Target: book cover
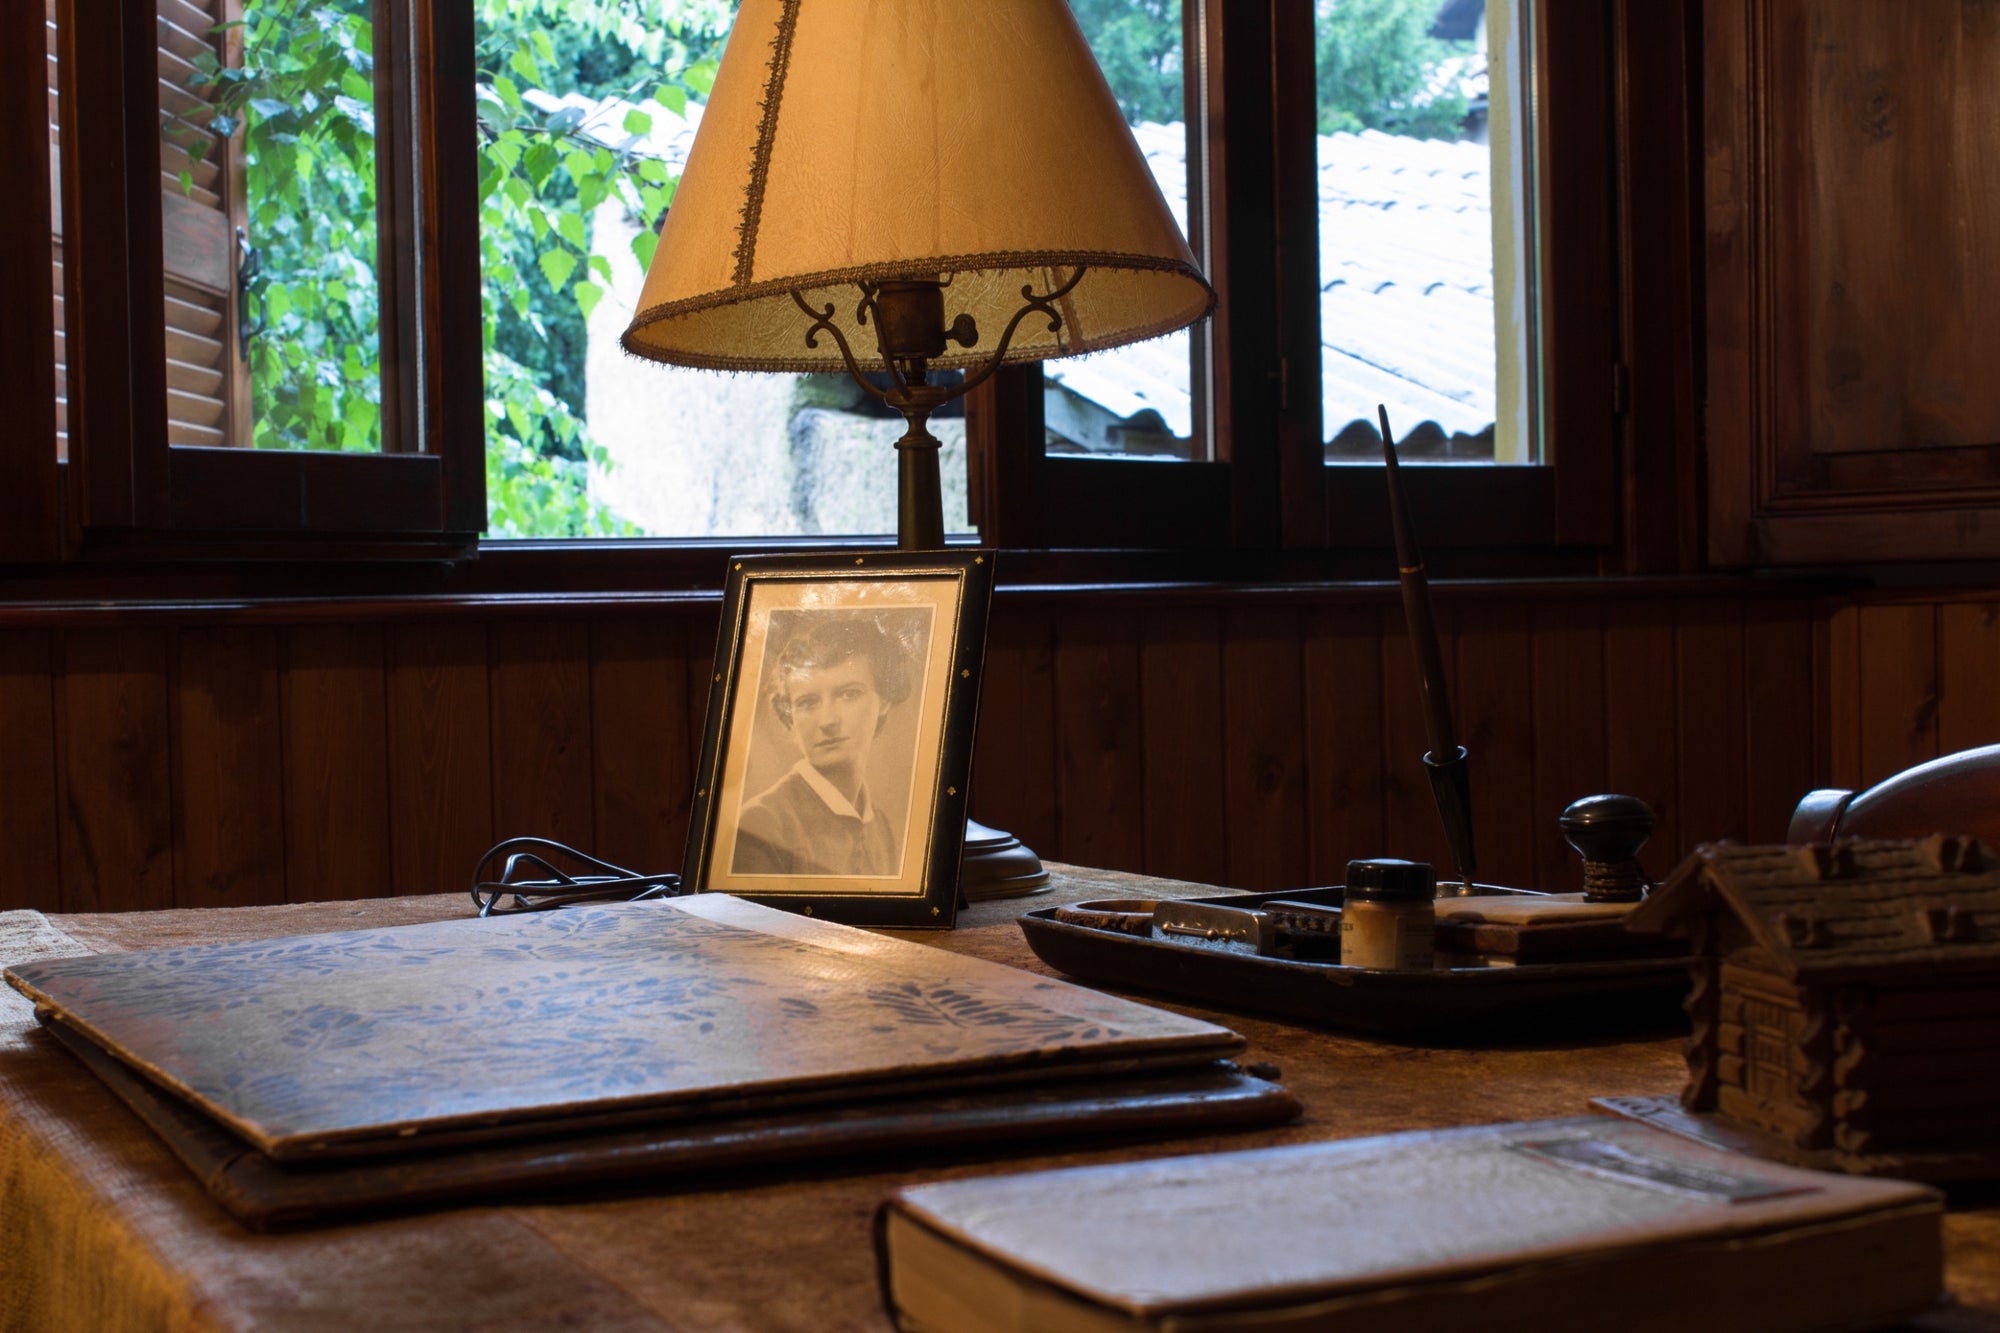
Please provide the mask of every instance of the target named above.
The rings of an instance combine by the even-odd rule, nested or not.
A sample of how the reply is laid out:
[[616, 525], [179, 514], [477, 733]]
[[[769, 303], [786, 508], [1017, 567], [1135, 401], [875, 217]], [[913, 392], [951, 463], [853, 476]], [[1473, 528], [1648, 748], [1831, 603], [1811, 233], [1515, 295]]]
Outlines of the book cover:
[[279, 1163], [426, 1150], [537, 1133], [786, 1110], [866, 1097], [935, 1093], [1080, 1073], [1201, 1064], [1240, 1050], [1243, 1041], [1227, 1029], [1009, 968], [716, 894], [528, 915], [36, 962], [7, 970], [6, 981], [35, 1001], [44, 1022], [63, 1026], [199, 1109]]
[[1704, 1148], [1626, 1121], [1588, 1116], [958, 1181], [903, 1190], [877, 1221], [885, 1297], [903, 1328], [963, 1330], [1262, 1329], [1395, 1330], [1474, 1326], [1495, 1328], [1777, 1330], [1872, 1327], [1932, 1305], [1942, 1292], [1941, 1196], [1923, 1186], [1805, 1171]]

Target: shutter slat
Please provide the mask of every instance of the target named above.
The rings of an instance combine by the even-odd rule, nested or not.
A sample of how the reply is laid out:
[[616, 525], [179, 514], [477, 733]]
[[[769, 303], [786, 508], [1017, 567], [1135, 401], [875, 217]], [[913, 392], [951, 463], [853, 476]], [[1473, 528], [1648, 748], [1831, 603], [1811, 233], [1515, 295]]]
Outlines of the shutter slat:
[[163, 53], [170, 52], [184, 61], [191, 61], [203, 50], [215, 51], [215, 47], [211, 38], [203, 35], [206, 31], [206, 26], [190, 29], [171, 21], [163, 14], [158, 21], [158, 43]]
[[222, 447], [226, 442], [224, 434], [220, 429], [198, 425], [170, 418], [168, 425], [168, 436], [170, 444], [209, 447]]
[[170, 420], [208, 427], [219, 427], [223, 414], [223, 404], [217, 399], [168, 388], [168, 407]]
[[222, 341], [187, 330], [173, 327], [170, 321], [166, 334], [166, 346], [169, 357], [188, 364], [212, 366], [220, 366], [223, 350]]
[[184, 0], [158, 0], [157, 13], [163, 22], [170, 23], [190, 33], [205, 34], [217, 25], [216, 10], [212, 4], [200, 5]]
[[167, 363], [167, 381], [170, 389], [214, 399], [220, 405], [220, 394], [224, 380], [221, 370], [211, 365], [190, 364], [170, 357]]
[[185, 189], [176, 172], [163, 169], [161, 179], [164, 193], [219, 213], [221, 209], [220, 197], [212, 190], [204, 188], [197, 181]]
[[163, 112], [179, 117], [182, 122], [206, 132], [215, 114], [215, 109], [211, 104], [187, 89], [162, 77], [158, 81], [160, 104]]
[[213, 339], [222, 329], [223, 313], [218, 299], [170, 280], [165, 305], [168, 328]]
[[212, 145], [202, 160], [194, 161], [180, 144], [169, 141], [162, 141], [162, 175], [178, 185], [178, 173], [184, 170], [188, 172], [198, 190], [207, 193], [213, 198], [222, 169], [216, 155], [220, 145]]

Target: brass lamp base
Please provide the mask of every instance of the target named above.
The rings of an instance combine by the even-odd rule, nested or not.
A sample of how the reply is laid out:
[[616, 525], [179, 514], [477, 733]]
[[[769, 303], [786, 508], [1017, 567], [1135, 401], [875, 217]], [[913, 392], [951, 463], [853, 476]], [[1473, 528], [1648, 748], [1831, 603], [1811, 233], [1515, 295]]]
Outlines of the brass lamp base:
[[1009, 833], [992, 829], [968, 818], [961, 864], [960, 884], [965, 900], [972, 902], [1031, 895], [1049, 891], [1050, 876], [1034, 852]]

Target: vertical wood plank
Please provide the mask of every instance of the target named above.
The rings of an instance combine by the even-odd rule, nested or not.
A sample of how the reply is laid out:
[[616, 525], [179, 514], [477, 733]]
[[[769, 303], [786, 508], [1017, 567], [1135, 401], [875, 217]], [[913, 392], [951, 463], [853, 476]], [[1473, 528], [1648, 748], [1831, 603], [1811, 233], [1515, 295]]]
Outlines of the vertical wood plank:
[[30, 908], [54, 912], [62, 908], [61, 877], [56, 795], [58, 787], [50, 636], [40, 631], [0, 631], [0, 736], [6, 739], [0, 750], [0, 845], [8, 849], [0, 865], [0, 910]]
[[[1401, 604], [1382, 608], [1381, 652], [1384, 839], [1387, 855], [1432, 863], [1441, 879], [1457, 875], [1423, 758], [1429, 748], [1423, 713], [1419, 669], [1408, 636]], [[1449, 676], [1456, 656], [1453, 611], [1441, 606], [1436, 613], [1440, 650]], [[1456, 701], [1455, 681], [1447, 679], [1447, 690]]]
[[493, 817], [495, 839], [530, 835], [548, 838], [588, 851], [593, 837], [592, 746], [588, 635], [580, 626], [559, 622], [529, 622], [495, 626], [489, 636], [492, 731]]
[[1938, 720], [1938, 744], [1942, 753], [2000, 743], [2000, 602], [1946, 604], [1940, 611], [1940, 704]]
[[151, 630], [95, 629], [63, 631], [58, 642], [56, 705], [58, 788], [64, 817], [60, 824], [64, 911], [145, 911], [174, 905], [171, 735], [165, 635]]
[[469, 884], [478, 857], [493, 843], [487, 633], [483, 624], [417, 624], [395, 626], [387, 638], [388, 786], [392, 816], [390, 839], [390, 881], [395, 893], [410, 894], [460, 890]]
[[1536, 768], [1530, 826], [1535, 841], [1537, 881], [1531, 886], [1550, 891], [1571, 891], [1581, 888], [1581, 861], [1559, 832], [1560, 812], [1575, 799], [1604, 792], [1608, 786], [1604, 641], [1601, 606], [1589, 603], [1570, 606], [1543, 603], [1534, 611], [1534, 714], [1536, 733]]
[[1225, 696], [1221, 620], [1212, 609], [1188, 609], [1149, 615], [1142, 634], [1141, 669], [1144, 775], [1145, 871], [1151, 874], [1213, 884], [1243, 884], [1230, 876], [1235, 802], [1241, 799], [1233, 772], [1225, 786], [1225, 750], [1233, 762], [1244, 738], [1232, 728], [1225, 733]]
[[1002, 603], [991, 615], [974, 753], [974, 778], [970, 793], [972, 816], [987, 826], [1010, 833], [1041, 856], [1054, 858], [1060, 834], [1056, 810], [1057, 775], [1052, 619], [1041, 610], [1008, 608]]
[[1858, 629], [1860, 656], [1859, 756], [1864, 785], [1872, 785], [1938, 753], [1937, 713], [1938, 709], [1937, 607], [1929, 605], [1862, 606]]
[[1658, 818], [1653, 835], [1639, 855], [1652, 878], [1663, 879], [1684, 855], [1679, 807], [1675, 657], [1675, 614], [1672, 602], [1650, 602], [1613, 604], [1605, 609], [1605, 655], [1607, 790], [1639, 797], [1651, 806]]
[[1741, 841], [1747, 837], [1744, 639], [1741, 603], [1733, 600], [1685, 601], [1678, 607], [1676, 633], [1677, 716], [1681, 837], [1689, 847], [1725, 838]]
[[1747, 838], [1757, 842], [1783, 842], [1797, 801], [1813, 788], [1813, 691], [1808, 687], [1813, 671], [1812, 623], [1806, 612], [1771, 602], [1747, 607], [1745, 627]]
[[1304, 827], [1307, 805], [1306, 758], [1300, 724], [1304, 709], [1299, 615], [1271, 607], [1230, 610], [1224, 617], [1223, 660], [1228, 883], [1245, 889], [1272, 890], [1302, 887], [1307, 881], [1307, 848]]
[[1379, 616], [1372, 607], [1334, 607], [1314, 610], [1307, 619], [1304, 638], [1304, 698], [1307, 745], [1307, 878], [1314, 884], [1341, 884], [1347, 861], [1387, 854], [1384, 838], [1384, 781], [1382, 671], [1383, 652]]
[[692, 788], [688, 780], [697, 760], [689, 754], [685, 633], [682, 624], [652, 619], [601, 621], [591, 625], [590, 695], [596, 855], [645, 874], [675, 870], [683, 863]]
[[1861, 711], [1860, 608], [1848, 605], [1835, 611], [1825, 622], [1825, 719], [1827, 779], [1832, 787], [1859, 790], [1866, 786], [1861, 755], [1860, 715]]
[[285, 901], [286, 883], [282, 721], [276, 632], [260, 628], [186, 627], [174, 633], [172, 691], [176, 903], [184, 907], [241, 906]]
[[390, 890], [390, 821], [383, 636], [379, 626], [360, 623], [294, 626], [286, 636], [282, 691], [287, 895], [294, 902], [336, 900], [386, 895]]
[[1138, 632], [1132, 616], [1124, 613], [1066, 611], [1057, 616], [1054, 661], [1059, 829], [1055, 858], [1098, 867], [1138, 870], [1144, 865], [1144, 759], [1140, 709]]
[[711, 691], [720, 687], [714, 678], [717, 670], [715, 653], [719, 616], [717, 620], [697, 619], [687, 627], [686, 690], [685, 704], [689, 738], [687, 768], [688, 790], [693, 791], [704, 736]]
[[1533, 886], [1537, 878], [1533, 824], [1536, 742], [1533, 725], [1533, 640], [1528, 609], [1518, 605], [1472, 605], [1459, 608], [1456, 620], [1457, 691], [1454, 696], [1462, 740], [1469, 752], [1475, 848], [1482, 882], [1511, 886]]

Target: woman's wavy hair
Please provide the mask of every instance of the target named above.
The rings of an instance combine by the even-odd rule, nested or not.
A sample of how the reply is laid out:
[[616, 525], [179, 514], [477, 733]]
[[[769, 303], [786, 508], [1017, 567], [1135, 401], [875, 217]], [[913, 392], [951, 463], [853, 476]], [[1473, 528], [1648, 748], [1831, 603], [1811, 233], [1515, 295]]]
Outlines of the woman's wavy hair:
[[877, 693], [885, 703], [892, 706], [905, 700], [911, 692], [911, 651], [884, 623], [881, 613], [818, 611], [804, 613], [779, 654], [775, 683], [768, 697], [771, 709], [789, 731], [793, 722], [789, 682], [795, 671], [831, 666], [850, 657], [862, 657], [870, 663]]

